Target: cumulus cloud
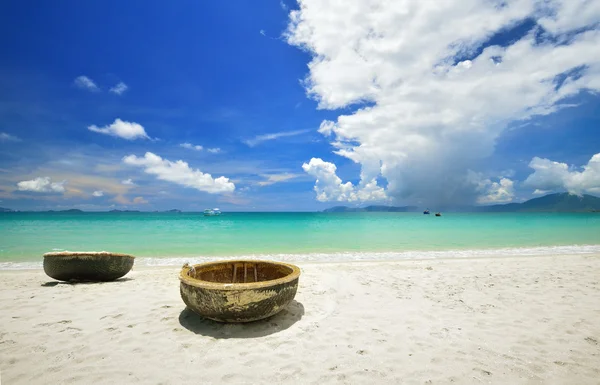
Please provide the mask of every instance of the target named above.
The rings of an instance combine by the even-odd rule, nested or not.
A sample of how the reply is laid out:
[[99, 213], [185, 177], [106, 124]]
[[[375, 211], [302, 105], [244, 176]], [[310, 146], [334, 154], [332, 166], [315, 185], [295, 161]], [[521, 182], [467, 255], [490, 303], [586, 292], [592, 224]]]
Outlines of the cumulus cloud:
[[209, 148], [208, 147], [207, 152], [211, 153], [216, 154], [221, 152], [221, 149], [219, 148]]
[[144, 157], [138, 157], [134, 155], [130, 155], [123, 158], [123, 163], [134, 166], [143, 167], [146, 173], [154, 175], [159, 179], [175, 183], [187, 187], [210, 193], [220, 193], [233, 192], [236, 186], [227, 178], [223, 176], [214, 179], [210, 174], [204, 173], [197, 169], [191, 169], [186, 161], [179, 160], [174, 162], [163, 158], [151, 152], [146, 152]]
[[50, 177], [39, 177], [32, 180], [22, 181], [17, 183], [17, 187], [19, 191], [25, 191], [43, 193], [64, 193], [65, 189], [64, 185], [67, 181], [57, 182], [52, 182]]
[[89, 91], [95, 92], [99, 91], [99, 87], [97, 86], [93, 80], [86, 76], [82, 75], [83, 76], [78, 76], [74, 81], [75, 86], [79, 87], [77, 88], [85, 89]]
[[531, 194], [536, 195], [545, 195], [551, 192], [552, 191], [546, 190], [535, 189], [533, 193]]
[[98, 191], [94, 191], [92, 195], [95, 197], [100, 197], [104, 196], [104, 192], [100, 190], [96, 190]]
[[4, 132], [0, 132], [0, 142], [17, 142], [21, 141], [21, 139], [15, 136]]
[[133, 122], [122, 121], [121, 119], [117, 118], [112, 124], [102, 127], [97, 127], [96, 125], [92, 125], [88, 127], [89, 130], [95, 132], [125, 139], [129, 140], [142, 139], [150, 139], [148, 135], [147, 135], [143, 126], [137, 123]]
[[600, 193], [600, 153], [592, 156], [588, 163], [582, 167], [580, 172], [575, 167], [570, 167], [566, 164], [538, 157], [533, 158], [529, 165], [535, 171], [524, 181], [523, 185], [537, 190], [540, 194], [555, 191], [567, 191], [574, 194], [580, 195], [584, 193], [591, 193], [596, 194]]
[[495, 182], [488, 178], [484, 178], [479, 174], [471, 172], [470, 171], [469, 176], [472, 182], [475, 186], [475, 189], [478, 194], [476, 202], [480, 204], [499, 204], [512, 202], [515, 196], [514, 181], [508, 178], [504, 177], [499, 178], [498, 182]]
[[179, 145], [182, 147], [188, 149], [199, 151], [203, 150], [203, 146], [199, 145], [195, 145], [185, 142], [187, 143], [183, 143]]
[[309, 163], [304, 163], [302, 167], [304, 171], [316, 178], [316, 183], [314, 187], [318, 200], [322, 202], [331, 201], [346, 201], [350, 202], [373, 201], [384, 201], [388, 199], [383, 188], [377, 185], [377, 180], [371, 180], [365, 183], [362, 180], [360, 186], [355, 186], [350, 182], [343, 183], [336, 173], [337, 168], [334, 163], [326, 162], [319, 158], [312, 158]]
[[141, 197], [135, 197], [133, 200], [133, 204], [145, 204], [149, 203], [146, 199], [140, 196]]
[[132, 180], [131, 178], [127, 179], [123, 180], [122, 179], [121, 184], [126, 185], [135, 185], [135, 184]]
[[[496, 140], [509, 123], [551, 113], [561, 108], [565, 99], [583, 91], [600, 92], [600, 33], [598, 21], [599, 2], [562, 0], [544, 2], [533, 0], [491, 1], [470, 0], [393, 2], [383, 0], [347, 2], [343, 3], [317, 0], [299, 0], [300, 9], [291, 12], [286, 36], [288, 43], [299, 47], [313, 55], [304, 83], [308, 96], [316, 100], [321, 109], [344, 109], [337, 119], [322, 122], [319, 132], [329, 139], [336, 155], [349, 159], [361, 166], [361, 184], [366, 185], [380, 176], [387, 180], [386, 195], [401, 201], [424, 201], [441, 204], [470, 203], [480, 195], [467, 174], [493, 153]], [[528, 24], [533, 26], [528, 33], [499, 45], [490, 45], [489, 38]], [[336, 199], [352, 198], [334, 178]], [[331, 195], [316, 186], [320, 198]], [[324, 173], [328, 168], [322, 165], [317, 169]]]
[[260, 175], [266, 180], [260, 181], [257, 184], [260, 186], [266, 186], [282, 182], [299, 177], [300, 175], [296, 174], [286, 173], [282, 173], [280, 174], [276, 174]]
[[257, 136], [254, 138], [245, 140], [244, 143], [251, 147], [253, 147], [263, 142], [267, 141], [274, 140], [284, 137], [289, 137], [299, 135], [306, 133], [310, 131], [308, 128], [303, 130], [288, 131], [266, 134]]
[[128, 87], [124, 82], [120, 82], [114, 86], [111, 88], [110, 88], [109, 92], [119, 95], [122, 95], [126, 90], [127, 92]]

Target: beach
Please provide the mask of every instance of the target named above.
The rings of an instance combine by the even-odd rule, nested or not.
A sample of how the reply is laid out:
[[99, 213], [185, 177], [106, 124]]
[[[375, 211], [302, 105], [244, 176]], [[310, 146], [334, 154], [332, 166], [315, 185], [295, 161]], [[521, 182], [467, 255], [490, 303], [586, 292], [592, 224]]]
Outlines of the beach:
[[115, 282], [75, 284], [58, 283], [39, 270], [0, 271], [0, 364], [2, 384], [246, 384], [279, 383], [324, 384], [437, 384], [599, 384], [600, 369], [600, 254], [572, 255], [326, 263], [299, 262], [302, 271], [297, 297], [284, 311], [269, 319], [248, 324], [222, 324], [201, 319], [186, 309], [179, 295], [178, 267], [135, 267], [125, 278]]

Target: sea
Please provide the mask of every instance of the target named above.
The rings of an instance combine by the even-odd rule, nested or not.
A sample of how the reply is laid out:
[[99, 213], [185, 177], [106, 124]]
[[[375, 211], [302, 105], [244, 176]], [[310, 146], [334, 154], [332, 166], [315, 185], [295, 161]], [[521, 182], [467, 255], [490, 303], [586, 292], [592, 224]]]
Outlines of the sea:
[[445, 213], [440, 217], [418, 213], [232, 213], [226, 212], [219, 216], [205, 216], [201, 213], [139, 213], [135, 212], [113, 213], [60, 213], [13, 212], [0, 214], [0, 270], [41, 268], [44, 253], [54, 251], [108, 251], [136, 255], [136, 265], [165, 266], [233, 258], [267, 259], [292, 262], [307, 261], [391, 260], [408, 259], [532, 256], [554, 254], [600, 254], [600, 213]]

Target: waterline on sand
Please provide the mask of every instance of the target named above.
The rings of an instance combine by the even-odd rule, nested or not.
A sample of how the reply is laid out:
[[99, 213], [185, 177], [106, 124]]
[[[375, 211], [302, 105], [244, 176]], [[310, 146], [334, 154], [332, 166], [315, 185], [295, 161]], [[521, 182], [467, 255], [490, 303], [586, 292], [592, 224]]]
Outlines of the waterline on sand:
[[[436, 259], [479, 258], [526, 257], [557, 255], [591, 255], [600, 254], [600, 245], [571, 245], [567, 246], [554, 246], [486, 249], [452, 250], [424, 251], [419, 250], [411, 251], [387, 252], [345, 252], [290, 254], [286, 253], [274, 254], [253, 254], [229, 256], [161, 257], [138, 257], [135, 261], [135, 266], [142, 267], [156, 267], [181, 266], [186, 263], [200, 263], [221, 260], [247, 259], [254, 260], [275, 260], [283, 262], [308, 262], [313, 263], [328, 262], [380, 261], [423, 260]], [[35, 262], [0, 262], [0, 270], [15, 270], [42, 269], [42, 260]]]

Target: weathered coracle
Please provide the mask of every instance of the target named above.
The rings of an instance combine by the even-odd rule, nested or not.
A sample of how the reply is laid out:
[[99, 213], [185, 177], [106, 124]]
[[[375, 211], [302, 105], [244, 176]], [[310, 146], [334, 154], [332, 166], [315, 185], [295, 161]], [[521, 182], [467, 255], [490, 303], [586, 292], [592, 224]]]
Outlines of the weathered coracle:
[[250, 260], [235, 260], [204, 263], [191, 266], [187, 264], [183, 266], [180, 275], [180, 291], [182, 299], [188, 307], [202, 317], [221, 322], [238, 323], [255, 321], [272, 316], [284, 309], [294, 298], [297, 291], [300, 269], [296, 266], [278, 262]]
[[70, 281], [74, 280], [83, 281], [110, 281], [115, 280], [127, 274], [133, 266], [135, 257], [130, 255], [106, 252], [52, 252], [44, 254], [44, 270], [48, 276], [61, 281]]

